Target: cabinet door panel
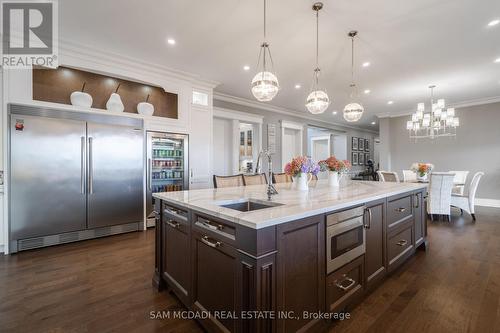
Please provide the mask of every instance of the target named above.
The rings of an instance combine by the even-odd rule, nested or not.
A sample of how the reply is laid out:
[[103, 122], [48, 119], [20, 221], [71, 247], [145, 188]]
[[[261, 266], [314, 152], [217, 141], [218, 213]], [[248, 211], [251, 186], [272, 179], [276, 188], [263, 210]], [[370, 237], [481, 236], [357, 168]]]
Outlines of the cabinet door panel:
[[[323, 311], [325, 307], [325, 223], [323, 214], [279, 225], [277, 229], [278, 239], [278, 248], [277, 311], [292, 311], [296, 314], [300, 314], [304, 311], [314, 312]], [[277, 332], [294, 332], [314, 324], [315, 320], [300, 318], [296, 320], [277, 320]]]
[[365, 274], [367, 287], [369, 288], [376, 284], [386, 273], [385, 258], [385, 207], [385, 200], [381, 200], [367, 205], [367, 210], [365, 214], [366, 247], [365, 260]]
[[[193, 270], [193, 296], [194, 306], [196, 310], [221, 311], [225, 311], [229, 312], [238, 310], [237, 301], [237, 253], [236, 249], [226, 243], [193, 230], [192, 236]], [[202, 323], [210, 332], [211, 330], [220, 331], [224, 328], [234, 332], [236, 328], [236, 320], [217, 318], [212, 317]]]
[[190, 280], [190, 264], [189, 266], [190, 242], [189, 229], [187, 226], [165, 217], [165, 221], [163, 227], [164, 236], [165, 252], [163, 257], [164, 261], [163, 265], [164, 271], [163, 275], [169, 285], [181, 300], [186, 304], [188, 303]]
[[190, 176], [190, 189], [199, 189], [212, 187], [212, 170], [210, 166], [212, 165], [211, 157], [212, 143], [212, 114], [211, 110], [193, 107], [191, 111], [191, 124], [190, 141], [189, 154]]

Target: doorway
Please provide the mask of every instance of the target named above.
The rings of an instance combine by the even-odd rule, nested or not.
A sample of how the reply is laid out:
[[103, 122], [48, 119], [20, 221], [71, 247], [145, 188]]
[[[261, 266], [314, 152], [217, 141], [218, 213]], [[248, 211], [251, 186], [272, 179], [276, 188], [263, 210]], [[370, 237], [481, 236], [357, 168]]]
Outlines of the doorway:
[[303, 125], [289, 122], [282, 121], [282, 138], [281, 142], [282, 150], [282, 170], [284, 170], [284, 166], [294, 158], [303, 154], [302, 144], [303, 146]]

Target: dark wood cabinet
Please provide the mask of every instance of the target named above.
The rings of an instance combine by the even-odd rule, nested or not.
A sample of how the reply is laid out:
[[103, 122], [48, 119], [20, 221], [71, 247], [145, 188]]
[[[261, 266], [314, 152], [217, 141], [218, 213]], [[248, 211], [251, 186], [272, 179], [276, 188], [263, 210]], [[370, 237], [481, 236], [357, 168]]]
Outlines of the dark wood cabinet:
[[213, 315], [200, 322], [207, 330], [211, 331], [224, 332], [228, 330], [235, 333], [238, 321], [230, 317], [233, 310], [236, 314], [240, 308], [238, 301], [238, 259], [237, 250], [226, 242], [217, 237], [200, 230], [193, 228], [191, 245], [192, 255], [192, 300], [194, 311], [208, 311]]
[[386, 273], [386, 254], [385, 237], [386, 231], [385, 220], [386, 208], [385, 199], [381, 199], [367, 204], [365, 214], [366, 251], [365, 256], [365, 278], [367, 290], [376, 286], [382, 280]]
[[190, 254], [190, 226], [187, 220], [180, 222], [172, 218], [167, 214], [164, 215], [162, 229], [162, 233], [164, 248], [164, 253], [162, 265], [163, 269], [162, 275], [171, 289], [183, 302], [189, 302], [190, 278], [190, 265], [185, 263], [189, 262]]
[[410, 255], [414, 253], [414, 232], [413, 219], [410, 223], [406, 223], [402, 225], [396, 230], [388, 234], [387, 239], [387, 247], [388, 267], [388, 271], [391, 272], [400, 266]]
[[[325, 328], [330, 322], [313, 316], [304, 319], [304, 311], [313, 314], [348, 310], [356, 304], [415, 252], [416, 245], [426, 243], [424, 190], [419, 190], [369, 202], [365, 204], [300, 219], [259, 229], [255, 229], [195, 210], [158, 200], [156, 207], [156, 257], [153, 284], [159, 291], [165, 285], [176, 294], [185, 306], [203, 316], [209, 312], [210, 316], [198, 320], [207, 332], [315, 332]], [[352, 209], [359, 209], [357, 228], [364, 232], [365, 253], [355, 254], [327, 275], [327, 233], [328, 216], [337, 215], [341, 223], [343, 214]], [[242, 318], [243, 314], [255, 311], [273, 313], [275, 318]], [[360, 240], [359, 232], [355, 240]]]
[[364, 266], [365, 259], [362, 255], [328, 276], [326, 280], [326, 289], [327, 311], [332, 312], [338, 312], [343, 310], [348, 306], [356, 304], [361, 298], [364, 293], [364, 287], [365, 279]]
[[302, 312], [307, 311], [313, 313], [324, 311], [325, 304], [325, 215], [319, 215], [277, 226], [277, 233], [278, 252], [277, 259], [278, 266], [277, 283], [277, 311], [293, 311], [299, 318], [295, 320], [277, 320], [277, 331], [287, 333], [305, 329], [314, 325], [317, 320], [306, 319], [302, 318]]
[[414, 194], [405, 194], [391, 197], [387, 199], [387, 228], [389, 232], [398, 226], [399, 224], [407, 222], [409, 220], [413, 219], [412, 198]]

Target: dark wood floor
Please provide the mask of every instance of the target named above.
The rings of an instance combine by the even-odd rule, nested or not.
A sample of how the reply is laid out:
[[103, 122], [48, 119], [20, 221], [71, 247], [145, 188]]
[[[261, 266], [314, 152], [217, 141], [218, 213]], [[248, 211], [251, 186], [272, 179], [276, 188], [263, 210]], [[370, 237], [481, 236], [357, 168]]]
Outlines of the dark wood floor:
[[[150, 311], [180, 309], [180, 303], [168, 293], [155, 293], [151, 286], [154, 234], [151, 230], [144, 233], [134, 233], [26, 252], [10, 256], [0, 256], [0, 332], [191, 332], [202, 332], [197, 323], [187, 320], [149, 320]], [[462, 218], [455, 214], [451, 222], [429, 222], [430, 249], [427, 253], [419, 251], [404, 267], [393, 275], [361, 304], [351, 312], [352, 320], [336, 323], [331, 332], [500, 332], [500, 210], [479, 208], [477, 224], [472, 224], [468, 215]]]

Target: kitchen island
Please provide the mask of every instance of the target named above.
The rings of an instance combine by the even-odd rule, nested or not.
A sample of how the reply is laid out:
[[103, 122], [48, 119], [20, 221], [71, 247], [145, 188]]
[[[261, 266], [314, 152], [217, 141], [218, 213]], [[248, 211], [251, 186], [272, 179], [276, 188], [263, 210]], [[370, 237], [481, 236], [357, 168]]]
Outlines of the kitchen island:
[[174, 293], [189, 310], [193, 310], [198, 320], [208, 332], [276, 332], [315, 331], [360, 301], [413, 254], [417, 248], [426, 246], [426, 229], [424, 203], [425, 185], [418, 184], [351, 181], [339, 188], [328, 187], [327, 181], [311, 182], [309, 191], [302, 192], [294, 189], [292, 184], [276, 184], [277, 194], [268, 202], [265, 185], [162, 193], [156, 193], [156, 257], [153, 284], [159, 291], [166, 287]]

